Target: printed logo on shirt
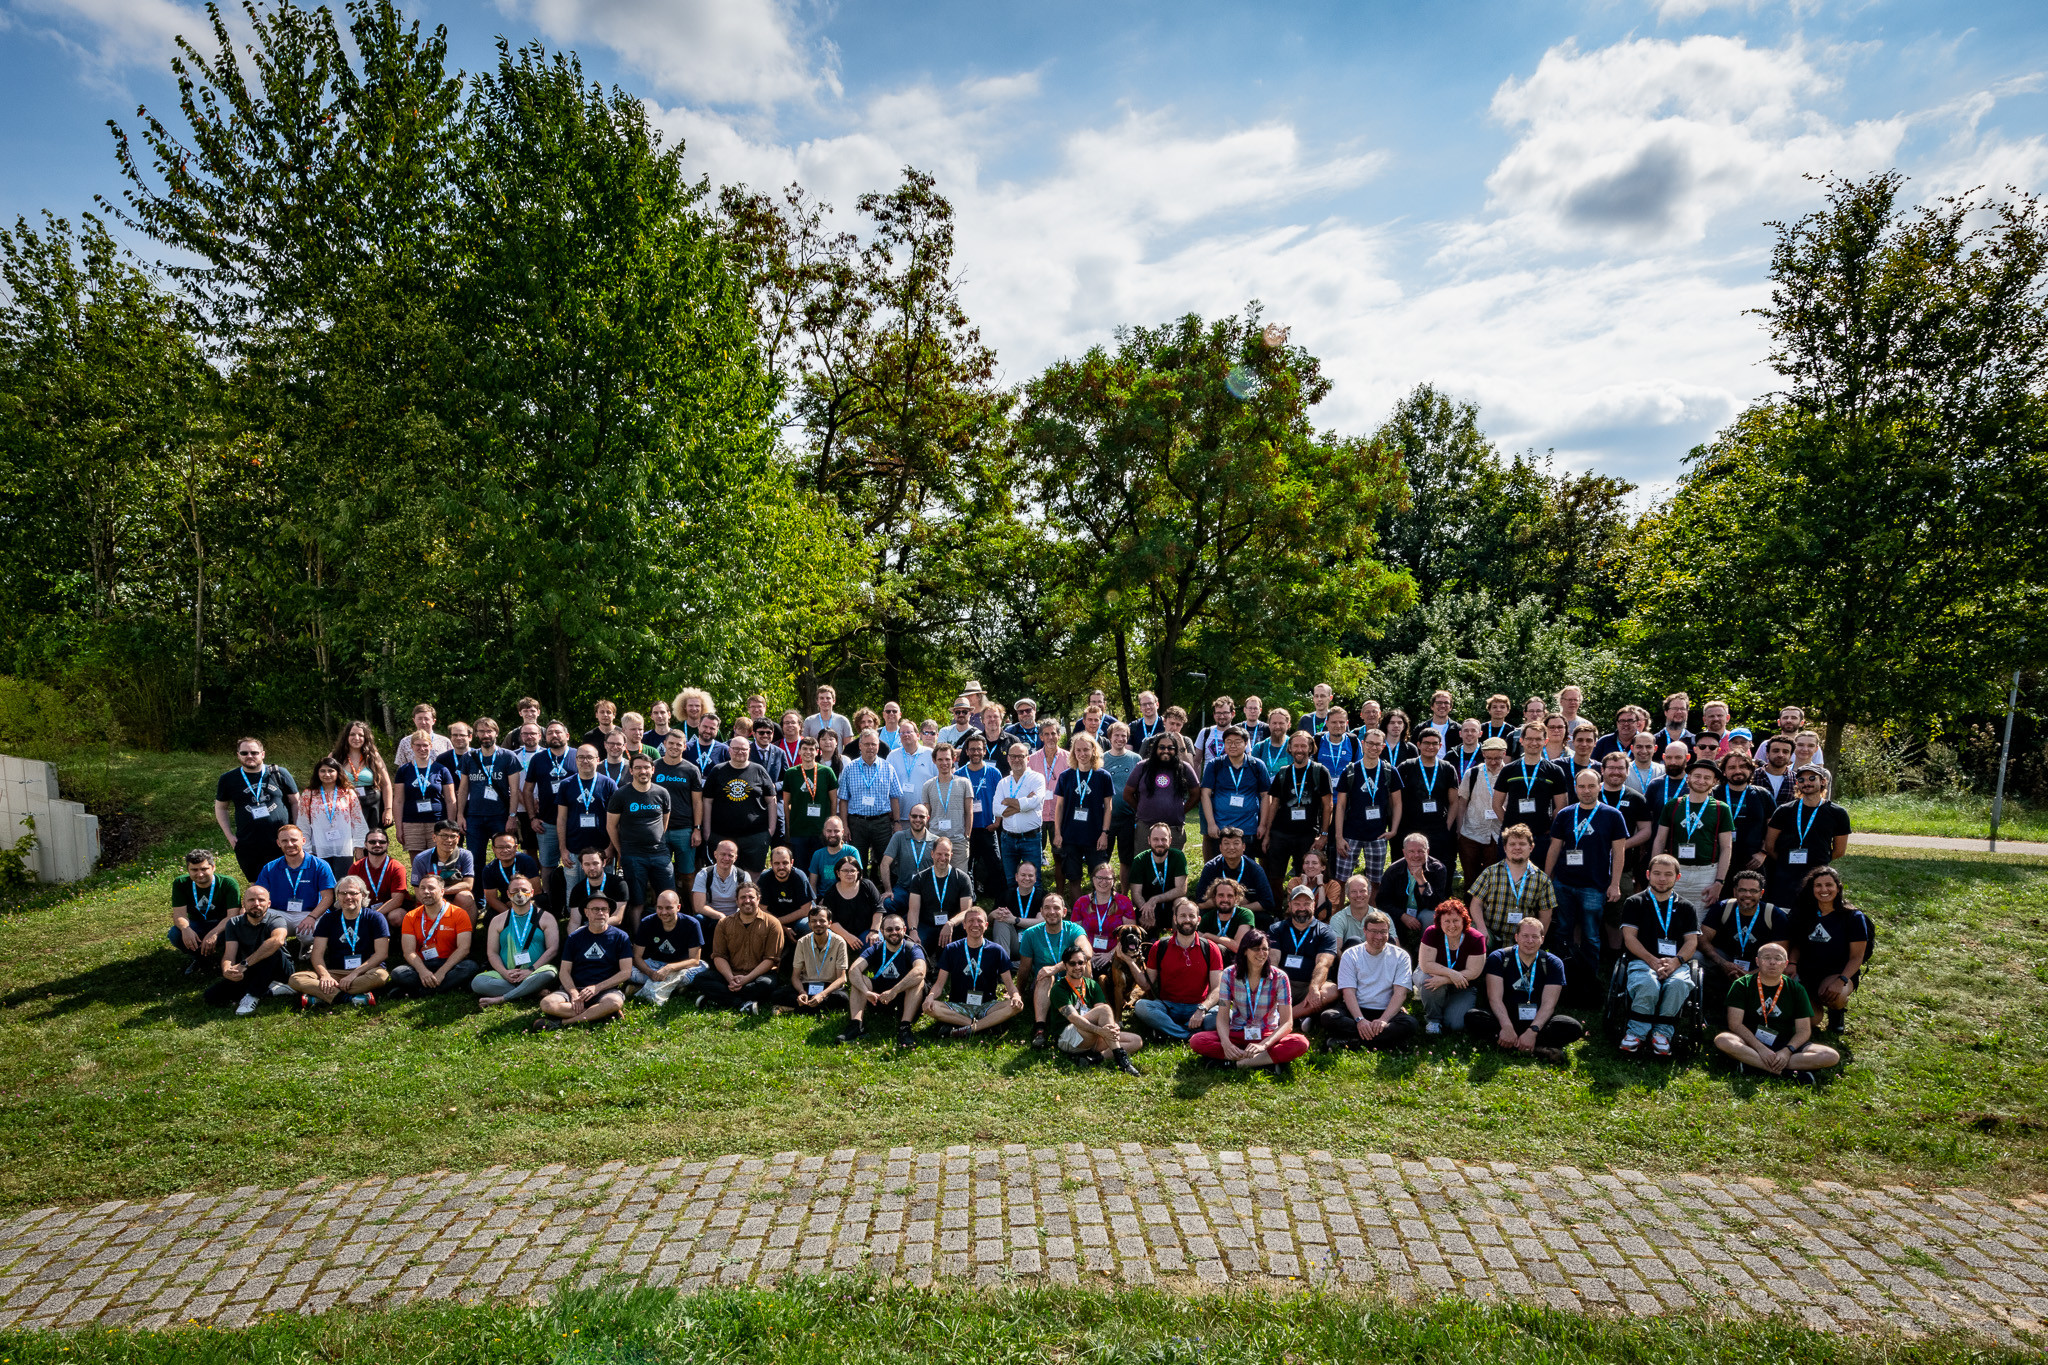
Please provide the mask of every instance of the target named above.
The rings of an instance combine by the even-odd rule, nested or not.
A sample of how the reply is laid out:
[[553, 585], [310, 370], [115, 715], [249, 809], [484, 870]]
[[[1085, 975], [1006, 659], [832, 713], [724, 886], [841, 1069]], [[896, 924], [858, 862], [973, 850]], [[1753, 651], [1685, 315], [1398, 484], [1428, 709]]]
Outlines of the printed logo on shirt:
[[598, 943], [593, 942], [586, 950], [583, 956], [587, 961], [603, 960], [607, 955], [603, 946]]
[[744, 802], [751, 798], [751, 786], [745, 779], [732, 779], [725, 784], [725, 791], [726, 799], [735, 802]]

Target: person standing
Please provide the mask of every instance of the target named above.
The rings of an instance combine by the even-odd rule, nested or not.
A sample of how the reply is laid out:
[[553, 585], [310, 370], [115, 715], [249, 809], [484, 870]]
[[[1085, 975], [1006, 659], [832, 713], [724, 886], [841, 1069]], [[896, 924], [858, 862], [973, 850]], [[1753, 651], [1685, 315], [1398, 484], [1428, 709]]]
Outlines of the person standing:
[[1621, 813], [1598, 800], [1603, 779], [1591, 768], [1580, 770], [1576, 782], [1577, 803], [1566, 807], [1553, 818], [1544, 869], [1558, 895], [1560, 912], [1555, 929], [1558, 943], [1571, 945], [1587, 981], [1596, 982], [1605, 942], [1606, 907], [1621, 900], [1621, 877], [1629, 832]]
[[714, 842], [728, 840], [733, 843], [739, 868], [756, 877], [766, 868], [777, 788], [764, 767], [752, 761], [752, 743], [747, 737], [735, 735], [730, 743], [727, 761], [706, 772], [707, 839]]
[[1085, 875], [1091, 877], [1095, 869], [1108, 864], [1110, 843], [1110, 814], [1114, 796], [1109, 778], [1101, 770], [1100, 751], [1093, 737], [1078, 732], [1071, 741], [1071, 766], [1057, 778], [1053, 793], [1053, 844], [1059, 864], [1061, 894], [1069, 894]]
[[298, 785], [287, 769], [267, 763], [263, 743], [252, 737], [244, 737], [236, 746], [238, 765], [217, 780], [214, 807], [216, 822], [227, 840], [244, 878], [253, 883], [263, 867], [278, 856], [277, 834], [286, 826], [299, 823]]
[[835, 708], [837, 698], [836, 689], [828, 685], [819, 685], [815, 694], [817, 711], [803, 721], [803, 733], [814, 737], [827, 728], [835, 731], [840, 737], [842, 744], [850, 742], [853, 736], [853, 729], [847, 718], [836, 713]]
[[841, 773], [838, 787], [839, 813], [846, 826], [848, 840], [860, 852], [864, 867], [878, 867], [899, 825], [907, 820], [896, 770], [881, 758], [879, 737], [871, 730], [861, 731], [857, 744], [858, 758]]
[[1238, 828], [1255, 828], [1271, 776], [1265, 765], [1251, 761], [1249, 754], [1249, 735], [1240, 727], [1231, 724], [1221, 731], [1222, 756], [1205, 763], [1200, 796], [1204, 837], [1203, 861], [1215, 857], [1220, 848], [1219, 830], [1226, 824]]
[[1404, 794], [1402, 838], [1421, 833], [1429, 843], [1431, 857], [1449, 867], [1455, 863], [1455, 818], [1461, 813], [1455, 769], [1441, 760], [1442, 742], [1440, 732], [1426, 726], [1417, 733], [1418, 756], [1398, 767]]
[[929, 812], [929, 827], [933, 834], [951, 843], [953, 866], [971, 875], [972, 835], [975, 812], [975, 792], [972, 783], [956, 771], [957, 748], [941, 740], [932, 750], [934, 775], [913, 795]]
[[1004, 881], [1007, 886], [1015, 886], [1017, 865], [1025, 861], [1040, 869], [1043, 861], [1043, 829], [1046, 786], [1044, 777], [1029, 767], [1029, 756], [1023, 744], [1011, 743], [1006, 751], [1009, 765], [1008, 773], [996, 784], [994, 797], [996, 818], [1000, 827], [999, 842]]
[[817, 737], [805, 736], [799, 742], [795, 761], [785, 768], [781, 781], [783, 821], [794, 865], [809, 870], [818, 851], [825, 846], [824, 834], [827, 821], [836, 821], [838, 775], [818, 761], [819, 743]]
[[315, 764], [313, 789], [302, 798], [311, 854], [325, 862], [336, 877], [345, 875], [355, 859], [361, 856], [369, 827], [356, 788], [346, 780], [342, 764], [331, 756], [322, 756]]
[[686, 888], [695, 871], [697, 849], [701, 846], [704, 802], [703, 774], [684, 757], [685, 741], [680, 731], [672, 730], [662, 740], [662, 755], [653, 768], [653, 783], [669, 796], [669, 820], [663, 841], [675, 886]]
[[529, 759], [521, 788], [521, 802], [536, 832], [535, 857], [544, 869], [561, 866], [562, 858], [559, 830], [559, 794], [576, 768], [576, 759], [568, 744], [567, 727], [558, 720], [545, 726], [543, 747]]
[[1679, 868], [1678, 893], [1696, 907], [1719, 903], [1727, 879], [1734, 846], [1734, 819], [1729, 807], [1715, 795], [1722, 774], [1705, 758], [1697, 758], [1687, 765], [1687, 789], [1667, 804], [1661, 814], [1651, 851], [1653, 856], [1667, 853], [1676, 858]]
[[477, 747], [461, 755], [458, 764], [460, 811], [459, 822], [463, 827], [467, 846], [478, 861], [489, 856], [494, 835], [511, 828], [523, 772], [515, 755], [498, 747], [498, 723], [489, 716], [478, 719], [474, 731]]
[[1825, 773], [1815, 767], [1798, 770], [1794, 780], [1797, 799], [1779, 806], [1766, 825], [1764, 850], [1771, 877], [1771, 899], [1782, 904], [1793, 902], [1804, 880], [1816, 869], [1830, 864], [1845, 853], [1852, 823], [1846, 810], [1826, 798], [1827, 784]]
[[456, 809], [457, 780], [451, 768], [433, 753], [433, 735], [424, 729], [416, 731], [401, 745], [400, 762], [394, 774], [397, 799], [397, 831], [401, 849], [415, 855], [432, 847], [434, 827]]
[[1460, 783], [1459, 800], [1461, 811], [1458, 829], [1459, 854], [1465, 887], [1470, 888], [1485, 869], [1501, 857], [1502, 809], [1509, 797], [1498, 786], [1507, 748], [1505, 739], [1489, 738], [1479, 741], [1479, 762], [1466, 771]]
[[1355, 870], [1363, 873], [1369, 882], [1376, 883], [1385, 870], [1388, 854], [1388, 834], [1401, 823], [1402, 797], [1401, 780], [1395, 766], [1385, 759], [1386, 735], [1376, 727], [1367, 729], [1361, 734], [1359, 759], [1343, 771], [1336, 785], [1333, 817], [1334, 869], [1337, 880], [1346, 881]]
[[370, 726], [362, 721], [352, 721], [345, 726], [330, 755], [341, 764], [345, 780], [355, 789], [360, 807], [370, 828], [385, 828], [390, 823], [394, 807], [392, 778]]

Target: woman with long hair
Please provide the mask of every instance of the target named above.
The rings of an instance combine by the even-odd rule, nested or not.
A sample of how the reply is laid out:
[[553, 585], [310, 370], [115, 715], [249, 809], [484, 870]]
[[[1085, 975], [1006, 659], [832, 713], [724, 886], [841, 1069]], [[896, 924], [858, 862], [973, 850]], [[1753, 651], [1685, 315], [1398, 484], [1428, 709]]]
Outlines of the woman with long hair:
[[1874, 927], [1862, 911], [1848, 901], [1840, 872], [1830, 864], [1808, 871], [1797, 893], [1792, 910], [1789, 935], [1793, 972], [1815, 1002], [1828, 1010], [1827, 1031], [1839, 1034], [1845, 1022], [1845, 1012], [1860, 984], [1860, 976], [1875, 945]]
[[367, 826], [374, 829], [388, 828], [392, 813], [392, 778], [370, 725], [358, 720], [346, 723], [330, 755], [340, 762], [345, 779], [354, 788]]
[[1263, 932], [1253, 928], [1241, 940], [1236, 964], [1225, 970], [1214, 997], [1204, 1003], [1204, 1011], [1220, 1008], [1222, 1028], [1197, 1032], [1188, 1040], [1193, 1051], [1218, 1063], [1240, 1069], [1285, 1065], [1308, 1051], [1308, 1041], [1294, 1029], [1289, 978], [1273, 967], [1270, 943]]
[[347, 875], [354, 860], [363, 856], [368, 828], [356, 788], [346, 780], [342, 763], [332, 755], [324, 755], [315, 764], [312, 786], [302, 799], [303, 817], [312, 855], [324, 859], [334, 871], [336, 878]]

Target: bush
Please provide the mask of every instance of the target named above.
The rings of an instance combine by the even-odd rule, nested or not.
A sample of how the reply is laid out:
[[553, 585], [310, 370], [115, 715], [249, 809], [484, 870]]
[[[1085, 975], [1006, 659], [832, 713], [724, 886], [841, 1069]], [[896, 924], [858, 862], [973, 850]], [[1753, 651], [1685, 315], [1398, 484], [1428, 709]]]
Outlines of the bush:
[[56, 763], [64, 796], [92, 806], [104, 806], [112, 796], [110, 762], [112, 749], [121, 736], [113, 708], [104, 696], [91, 690], [69, 695], [43, 683], [0, 675], [0, 750], [18, 757]]

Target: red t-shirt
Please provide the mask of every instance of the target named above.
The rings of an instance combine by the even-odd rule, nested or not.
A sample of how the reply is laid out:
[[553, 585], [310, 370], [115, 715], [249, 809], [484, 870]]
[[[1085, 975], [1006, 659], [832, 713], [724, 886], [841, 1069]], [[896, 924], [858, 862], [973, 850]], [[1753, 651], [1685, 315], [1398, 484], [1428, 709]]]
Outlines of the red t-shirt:
[[1170, 936], [1156, 941], [1151, 948], [1148, 966], [1159, 974], [1160, 1000], [1177, 1004], [1197, 1004], [1207, 997], [1210, 974], [1223, 970], [1223, 957], [1219, 947], [1206, 939], [1199, 939], [1193, 947], [1183, 948]]
[[373, 908], [387, 902], [392, 895], [409, 889], [409, 871], [404, 859], [388, 856], [380, 873], [370, 870], [367, 857], [356, 859], [350, 867], [349, 874], [362, 879], [369, 889], [369, 905]]

